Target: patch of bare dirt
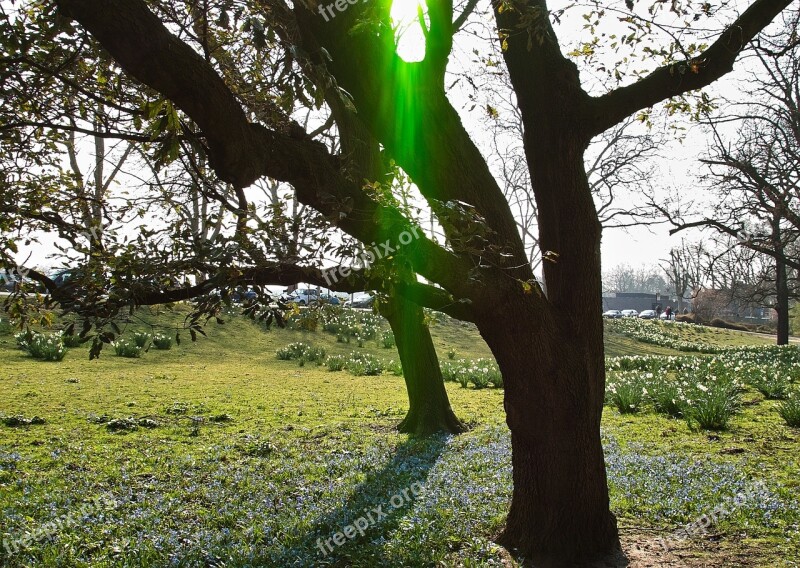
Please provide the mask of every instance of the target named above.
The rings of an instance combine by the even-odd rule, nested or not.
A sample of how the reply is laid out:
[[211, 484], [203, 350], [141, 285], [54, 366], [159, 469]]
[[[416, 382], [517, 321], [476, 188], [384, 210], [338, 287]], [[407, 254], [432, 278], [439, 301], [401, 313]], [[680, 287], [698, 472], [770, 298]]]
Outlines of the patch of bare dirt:
[[759, 562], [758, 550], [750, 550], [741, 542], [733, 539], [723, 540], [712, 535], [705, 539], [671, 540], [666, 543], [656, 534], [643, 534], [631, 532], [622, 532], [622, 545], [628, 564], [611, 565], [610, 568], [729, 568], [763, 566], [764, 562]]
[[[704, 539], [682, 540], [671, 540], [665, 543], [657, 533], [642, 533], [623, 529], [621, 536], [622, 551], [614, 556], [594, 564], [574, 568], [722, 568], [761, 567], [766, 565], [758, 550], [746, 545], [735, 538], [721, 539], [717, 536], [712, 535]], [[520, 564], [511, 557], [504, 554], [503, 566], [510, 567], [538, 568], [530, 564]]]

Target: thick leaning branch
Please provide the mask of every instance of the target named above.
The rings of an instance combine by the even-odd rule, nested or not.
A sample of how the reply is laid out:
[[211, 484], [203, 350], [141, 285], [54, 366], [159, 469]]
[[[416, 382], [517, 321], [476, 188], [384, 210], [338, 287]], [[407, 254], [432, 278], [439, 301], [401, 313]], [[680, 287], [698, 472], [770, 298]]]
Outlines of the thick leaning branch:
[[[353, 293], [365, 290], [382, 290], [387, 286], [383, 279], [370, 277], [365, 273], [352, 272], [345, 278], [331, 279], [327, 274], [331, 271], [342, 273], [344, 267], [334, 267], [323, 270], [315, 267], [306, 267], [288, 263], [276, 263], [267, 265], [242, 269], [233, 273], [227, 269], [191, 286], [165, 290], [138, 290], [132, 299], [137, 306], [159, 305], [182, 301], [188, 301], [208, 294], [222, 287], [234, 287], [242, 285], [292, 285], [303, 283], [319, 286], [339, 292]], [[401, 296], [416, 303], [447, 314], [462, 321], [474, 321], [474, 315], [469, 303], [455, 300], [444, 290], [421, 283], [400, 283], [392, 285]], [[58, 285], [46, 275], [31, 268], [25, 276], [39, 283], [59, 302], [72, 303], [79, 299], [80, 291]]]
[[[340, 170], [338, 157], [332, 156], [322, 144], [311, 139], [299, 125], [293, 122], [282, 132], [249, 122], [243, 110], [224, 82], [210, 65], [190, 47], [168, 31], [142, 0], [58, 0], [59, 9], [82, 24], [128, 73], [170, 99], [198, 124], [208, 141], [211, 164], [219, 178], [243, 188], [265, 175], [292, 184], [300, 201], [328, 216], [333, 224], [365, 243], [389, 241], [393, 243], [412, 225], [394, 209], [380, 205], [368, 197], [357, 182], [344, 177]], [[461, 276], [471, 267], [422, 235], [405, 248], [417, 272], [459, 295], [468, 295], [467, 283]]]
[[[286, 285], [304, 283], [327, 288], [339, 292], [353, 293], [365, 290], [386, 290], [387, 284], [383, 279], [371, 277], [364, 273], [351, 272], [347, 277], [333, 281], [325, 275], [331, 270], [340, 272], [340, 266], [323, 270], [312, 267], [301, 267], [294, 265], [275, 265], [244, 270], [237, 281], [246, 284], [269, 285]], [[469, 303], [454, 300], [452, 296], [442, 289], [420, 283], [397, 282], [388, 284], [400, 295], [413, 302], [447, 314], [463, 321], [474, 321], [474, 316]]]
[[642, 79], [628, 86], [618, 88], [600, 97], [594, 98], [588, 103], [587, 123], [591, 136], [597, 135], [638, 111], [652, 106], [666, 99], [705, 87], [731, 71], [738, 55], [781, 11], [791, 4], [792, 0], [757, 0], [723, 32], [716, 41], [697, 57], [661, 67]]
[[167, 30], [144, 2], [137, 0], [109, 0], [105, 1], [57, 0], [57, 6], [63, 14], [80, 22], [112, 55], [125, 70], [142, 82], [152, 87], [171, 100], [192, 118], [207, 136], [211, 152], [210, 157], [223, 180], [242, 187], [249, 185], [260, 176], [258, 154], [262, 151], [256, 142], [256, 136], [243, 111], [221, 78], [205, 60], [189, 46]]

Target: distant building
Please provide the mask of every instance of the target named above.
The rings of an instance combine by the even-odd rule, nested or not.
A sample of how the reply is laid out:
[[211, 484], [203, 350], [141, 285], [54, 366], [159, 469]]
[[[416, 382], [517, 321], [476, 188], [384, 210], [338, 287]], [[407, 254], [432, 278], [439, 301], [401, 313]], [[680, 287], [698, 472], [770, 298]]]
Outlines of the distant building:
[[[620, 310], [632, 309], [640, 312], [646, 310], [654, 310], [660, 305], [663, 311], [670, 305], [674, 312], [678, 312], [678, 302], [671, 294], [631, 292], [607, 292], [603, 294], [603, 310]], [[691, 312], [691, 300], [683, 298], [682, 306], [688, 308]]]

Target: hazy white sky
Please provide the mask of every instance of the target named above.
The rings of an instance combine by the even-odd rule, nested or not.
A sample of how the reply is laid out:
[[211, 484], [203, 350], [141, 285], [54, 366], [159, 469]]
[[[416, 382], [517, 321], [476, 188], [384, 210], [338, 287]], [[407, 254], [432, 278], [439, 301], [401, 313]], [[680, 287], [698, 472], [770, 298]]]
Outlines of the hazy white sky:
[[[680, 246], [681, 238], [691, 240], [700, 236], [699, 231], [686, 231], [670, 236], [671, 225], [664, 223], [656, 225], [604, 230], [602, 244], [602, 257], [604, 267], [610, 267], [620, 264], [640, 265], [657, 263], [659, 259], [669, 258], [669, 252], [672, 247]], [[687, 136], [681, 143], [675, 140], [668, 143], [653, 162], [657, 169], [653, 183], [658, 194], [667, 194], [677, 191], [687, 198], [701, 201], [705, 200], [704, 191], [699, 178], [703, 168], [698, 158], [706, 152], [707, 144], [706, 139], [699, 127], [689, 128]], [[642, 197], [633, 196], [630, 200], [631, 206], [642, 201]]]

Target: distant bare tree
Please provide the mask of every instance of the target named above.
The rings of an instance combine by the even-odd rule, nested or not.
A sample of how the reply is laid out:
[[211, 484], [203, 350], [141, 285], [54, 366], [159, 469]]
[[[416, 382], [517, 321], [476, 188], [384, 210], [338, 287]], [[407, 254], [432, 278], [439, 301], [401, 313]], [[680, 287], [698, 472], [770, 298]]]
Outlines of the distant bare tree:
[[678, 302], [677, 310], [681, 311], [685, 308], [684, 301], [688, 293], [693, 299], [705, 280], [706, 270], [705, 259], [707, 255], [702, 241], [695, 243], [688, 243], [682, 239], [681, 246], [671, 248], [669, 258], [661, 261], [662, 268], [665, 272], [670, 291], [674, 293]]
[[637, 132], [638, 122], [633, 116], [629, 118], [594, 139], [587, 152], [588, 159], [586, 165], [587, 173], [600, 220], [604, 229], [611, 229], [654, 224], [660, 222], [652, 208], [647, 205], [635, 205], [632, 197], [650, 186], [655, 173], [651, 160], [657, 155], [659, 147], [663, 141], [661, 136], [652, 132]]
[[[763, 255], [771, 265], [764, 269], [775, 284], [775, 309], [778, 316], [777, 343], [788, 344], [791, 272], [800, 269], [800, 258], [794, 252], [800, 239], [800, 103], [800, 60], [799, 17], [796, 12], [778, 35], [766, 36], [756, 43], [753, 56], [760, 69], [751, 78], [747, 104], [730, 104], [722, 117], [708, 117], [706, 121], [712, 136], [712, 146], [708, 157], [701, 161], [709, 167], [705, 180], [718, 194], [712, 214], [693, 220], [686, 220], [663, 209], [675, 226], [672, 233], [693, 227], [704, 227], [736, 240], [733, 248], [743, 248], [754, 254]], [[739, 131], [736, 140], [728, 141], [721, 128], [724, 123], [734, 123]]]
[[[74, 130], [68, 132], [64, 143], [73, 183], [74, 200], [72, 202], [76, 210], [74, 214], [78, 225], [84, 227], [84, 235], [88, 241], [87, 256], [91, 257], [98, 247], [102, 247], [104, 229], [110, 224], [103, 206], [110, 189], [130, 155], [134, 145], [126, 141], [115, 141], [110, 149], [103, 135], [105, 119], [103, 105], [99, 103], [95, 109], [93, 123], [97, 134], [91, 137], [94, 151], [91, 162], [91, 167], [82, 164], [79, 156], [82, 141], [78, 139]], [[74, 118], [70, 123], [75, 126]]]
[[[714, 240], [718, 247], [706, 254], [705, 267], [710, 287], [723, 293], [725, 297], [732, 315], [743, 315], [755, 308], [775, 308], [778, 294], [777, 283], [776, 264], [771, 256], [740, 245], [736, 238], [722, 236]], [[787, 266], [786, 286], [789, 303], [800, 298], [800, 288], [798, 282], [799, 271]], [[798, 257], [797, 252], [789, 252], [788, 255]]]
[[667, 287], [667, 283], [661, 274], [661, 270], [658, 266], [652, 265], [634, 268], [627, 264], [621, 264], [612, 268], [604, 273], [603, 282], [605, 291], [626, 292], [655, 293], [664, 291]]

